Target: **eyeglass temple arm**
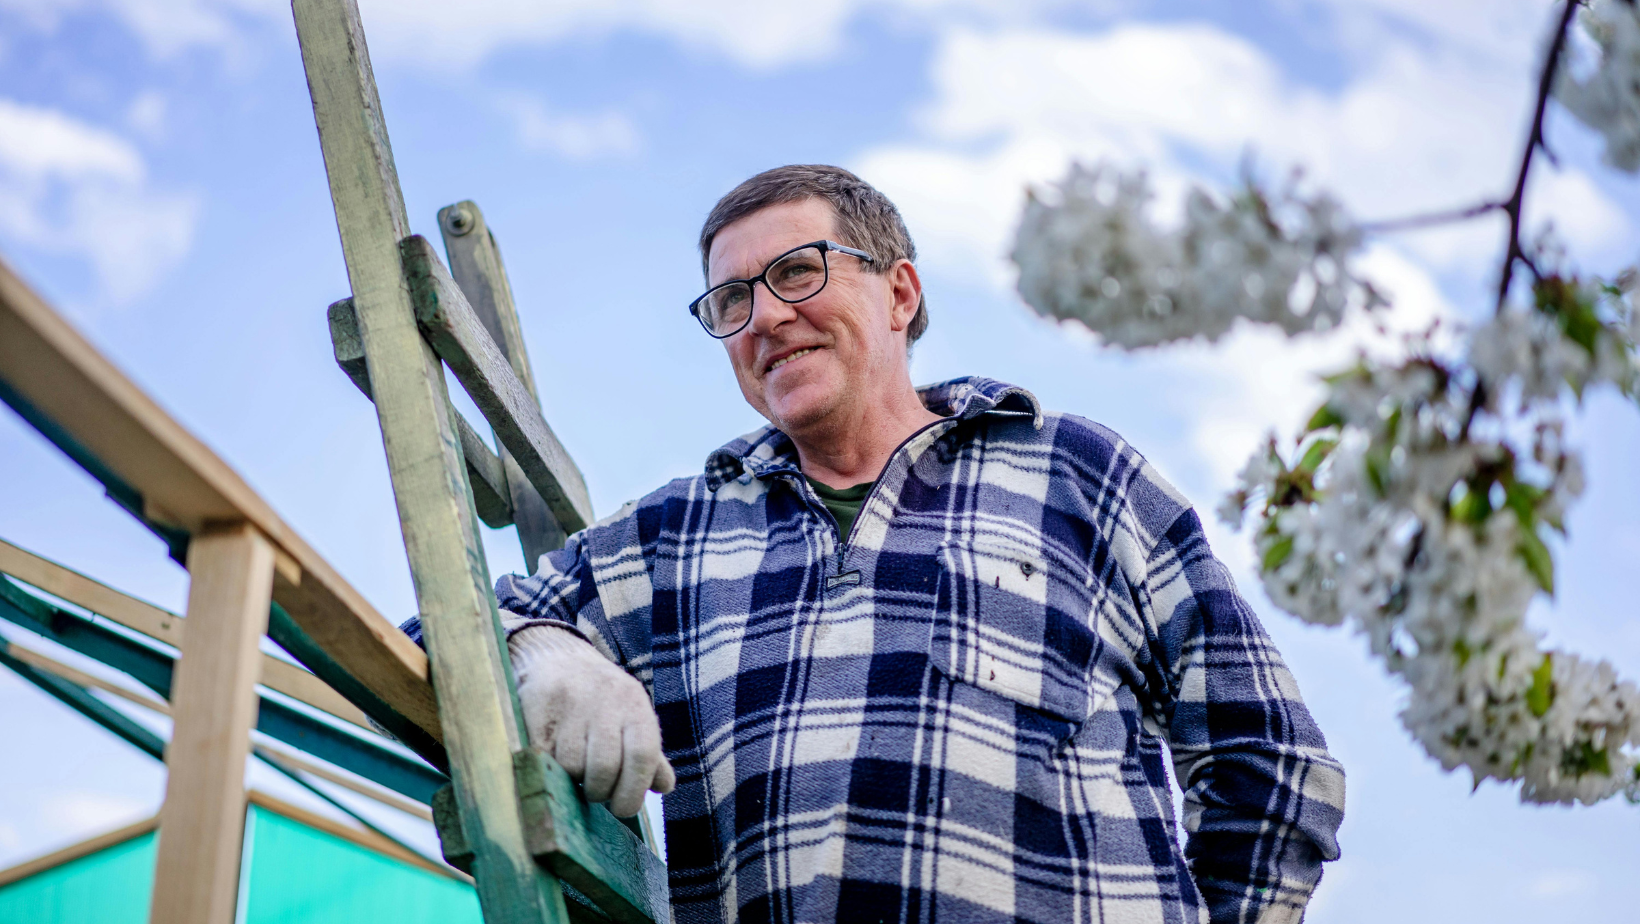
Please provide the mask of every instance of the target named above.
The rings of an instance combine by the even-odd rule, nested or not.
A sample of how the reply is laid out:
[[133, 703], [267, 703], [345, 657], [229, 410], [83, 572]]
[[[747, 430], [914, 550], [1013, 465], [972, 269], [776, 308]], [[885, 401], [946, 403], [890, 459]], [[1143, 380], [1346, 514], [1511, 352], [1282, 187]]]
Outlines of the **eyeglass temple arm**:
[[827, 248], [833, 250], [850, 255], [871, 263], [875, 263], [875, 258], [870, 254], [861, 250], [843, 245], [828, 240], [823, 242]]

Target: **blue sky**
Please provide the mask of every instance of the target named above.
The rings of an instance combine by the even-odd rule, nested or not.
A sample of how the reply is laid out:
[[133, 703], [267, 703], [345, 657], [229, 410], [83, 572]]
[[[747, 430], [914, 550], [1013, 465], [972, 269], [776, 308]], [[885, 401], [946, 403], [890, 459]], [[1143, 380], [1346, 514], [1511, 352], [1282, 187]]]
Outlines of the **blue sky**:
[[[1129, 356], [1100, 348], [1086, 333], [1037, 320], [1016, 300], [1004, 255], [1026, 183], [1055, 178], [1073, 158], [1148, 166], [1167, 205], [1188, 182], [1224, 183], [1249, 149], [1273, 176], [1297, 164], [1365, 219], [1456, 205], [1504, 191], [1517, 153], [1546, 2], [1258, 0], [1238, 4], [957, 0], [686, 3], [658, 0], [439, 3], [365, 2], [364, 19], [413, 228], [437, 240], [436, 209], [468, 197], [482, 206], [507, 259], [549, 420], [582, 466], [598, 513], [698, 468], [709, 450], [761, 422], [741, 400], [724, 358], [684, 311], [701, 286], [693, 238], [714, 199], [750, 173], [785, 162], [834, 162], [856, 169], [900, 202], [919, 246], [933, 324], [913, 360], [918, 381], [979, 373], [1029, 386], [1048, 406], [1089, 416], [1122, 432], [1206, 511], [1268, 429], [1292, 429], [1317, 395], [1312, 374], [1347, 357], [1357, 334], [1293, 342], [1245, 330], [1218, 347], [1186, 346]], [[387, 615], [410, 615], [413, 603], [373, 411], [333, 365], [322, 310], [348, 289], [288, 6], [269, 0], [0, 0], [0, 253], [160, 402], [224, 457]], [[1247, 538], [1213, 525], [1210, 535], [1280, 644], [1350, 780], [1342, 860], [1330, 866], [1310, 921], [1622, 919], [1640, 900], [1638, 810], [1620, 803], [1576, 810], [1519, 806], [1513, 791], [1441, 772], [1398, 727], [1402, 691], [1346, 632], [1308, 627], [1267, 605], [1251, 572]], [[161, 769], [8, 675], [0, 675], [0, 867], [152, 812], [163, 788]], [[1592, 487], [1571, 516], [1556, 602], [1534, 615], [1553, 640], [1640, 676], [1640, 632], [1628, 579], [1640, 554], [1640, 413], [1598, 394], [1576, 421]], [[158, 544], [9, 411], [0, 411], [0, 536], [176, 610], [187, 582]], [[1563, 166], [1533, 183], [1531, 215], [1552, 219], [1585, 270], [1611, 273], [1640, 254], [1640, 185], [1599, 166], [1596, 139], [1553, 111], [1549, 129]], [[1396, 297], [1390, 324], [1403, 329], [1482, 310], [1501, 228], [1484, 223], [1375, 243], [1362, 266]], [[486, 537], [493, 573], [523, 566], [512, 537]]]

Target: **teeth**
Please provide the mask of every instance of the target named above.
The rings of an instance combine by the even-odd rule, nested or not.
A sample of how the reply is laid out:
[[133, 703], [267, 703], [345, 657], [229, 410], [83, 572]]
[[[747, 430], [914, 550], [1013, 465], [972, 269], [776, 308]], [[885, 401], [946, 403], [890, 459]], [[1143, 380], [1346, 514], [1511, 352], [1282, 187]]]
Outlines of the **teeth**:
[[777, 361], [768, 368], [770, 372], [791, 361], [815, 351], [816, 348], [807, 348], [791, 354]]

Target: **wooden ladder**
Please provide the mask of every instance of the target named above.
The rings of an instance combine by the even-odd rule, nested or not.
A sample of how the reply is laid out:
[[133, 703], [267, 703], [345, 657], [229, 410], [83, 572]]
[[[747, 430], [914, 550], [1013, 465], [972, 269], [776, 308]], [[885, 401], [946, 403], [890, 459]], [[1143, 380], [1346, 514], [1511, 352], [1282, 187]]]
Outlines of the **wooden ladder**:
[[[476, 523], [513, 524], [530, 563], [593, 519], [583, 479], [543, 418], [499, 252], [477, 206], [465, 201], [438, 213], [451, 269], [422, 237], [410, 235], [355, 0], [295, 0], [293, 8], [353, 293], [328, 310], [336, 360], [376, 405], [427, 646], [425, 653], [379, 613], [226, 464], [124, 375], [0, 261], [0, 399], [106, 488], [109, 498], [153, 532], [191, 576], [186, 613], [172, 615], [9, 544], [0, 542], [0, 618], [117, 668], [166, 700], [174, 725], [168, 745], [101, 705], [81, 684], [41, 673], [46, 660], [0, 645], [0, 660], [153, 755], [162, 749], [168, 770], [149, 919], [158, 924], [230, 924], [236, 915], [246, 801], [244, 773], [254, 729], [430, 806], [447, 861], [472, 874], [485, 920], [491, 924], [613, 920], [633, 924], [670, 921], [666, 870], [650, 845], [601, 806], [588, 804], [562, 768], [529, 747]], [[494, 453], [452, 408], [445, 386], [445, 366], [479, 406], [498, 444]], [[415, 761], [362, 727], [368, 717], [427, 762]], [[265, 634], [309, 670], [260, 653]], [[55, 605], [47, 596], [71, 602], [122, 630]]]
[[[337, 362], [375, 403], [415, 588], [452, 785], [433, 802], [445, 857], [474, 876], [486, 921], [498, 924], [568, 920], [562, 878], [579, 913], [583, 898], [617, 921], [669, 920], [665, 870], [644, 842], [601, 806], [588, 806], [553, 760], [530, 749], [477, 525], [515, 525], [529, 565], [594, 519], [582, 476], [543, 418], [510, 289], [495, 240], [476, 205], [465, 201], [439, 211], [449, 270], [426, 238], [411, 235], [355, 0], [293, 0], [293, 10], [353, 295], [332, 305], [328, 313]], [[449, 404], [445, 365], [482, 411], [499, 445], [494, 453]]]

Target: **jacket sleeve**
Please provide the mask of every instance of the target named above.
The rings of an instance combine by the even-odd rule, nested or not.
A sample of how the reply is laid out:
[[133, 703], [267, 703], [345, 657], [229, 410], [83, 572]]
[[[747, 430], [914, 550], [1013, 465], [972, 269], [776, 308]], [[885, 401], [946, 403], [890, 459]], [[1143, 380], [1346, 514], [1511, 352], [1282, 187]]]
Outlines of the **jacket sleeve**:
[[1159, 706], [1184, 799], [1186, 855], [1214, 922], [1298, 922], [1321, 875], [1321, 862], [1339, 857], [1336, 835], [1344, 809], [1344, 771], [1327, 751], [1325, 739], [1304, 704], [1294, 678], [1225, 568], [1212, 554], [1195, 511], [1186, 507], [1154, 534], [1143, 585], [1156, 627], [1166, 690]]
[[[599, 604], [590, 564], [583, 550], [584, 532], [569, 537], [564, 548], [543, 556], [537, 573], [527, 577], [512, 574], [501, 576], [495, 588], [501, 622], [508, 639], [524, 628], [540, 625], [553, 625], [568, 628], [587, 638], [581, 627], [580, 613], [587, 608]], [[401, 624], [400, 629], [419, 645], [425, 648], [422, 626], [418, 615]]]

